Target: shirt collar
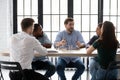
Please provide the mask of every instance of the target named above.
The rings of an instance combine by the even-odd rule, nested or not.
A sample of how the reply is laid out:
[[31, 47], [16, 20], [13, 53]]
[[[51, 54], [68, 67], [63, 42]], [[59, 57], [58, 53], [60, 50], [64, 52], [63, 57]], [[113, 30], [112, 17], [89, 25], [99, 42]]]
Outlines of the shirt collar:
[[71, 35], [75, 30], [72, 31], [72, 33], [68, 33], [67, 30], [65, 30], [63, 31], [69, 35]]
[[21, 33], [28, 36], [32, 36], [32, 33], [31, 35], [23, 31]]

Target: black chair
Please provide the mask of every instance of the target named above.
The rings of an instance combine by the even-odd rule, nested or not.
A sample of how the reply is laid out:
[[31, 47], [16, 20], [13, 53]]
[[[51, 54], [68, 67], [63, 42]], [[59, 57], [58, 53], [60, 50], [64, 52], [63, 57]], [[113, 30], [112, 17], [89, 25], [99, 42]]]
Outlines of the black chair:
[[0, 61], [0, 70], [1, 74], [0, 80], [2, 79], [3, 80], [4, 80], [3, 75], [1, 69], [9, 70], [11, 72], [15, 71], [19, 71], [21, 73], [22, 79], [22, 80], [26, 80], [23, 72], [20, 64], [17, 62], [4, 61]]
[[[103, 80], [108, 80], [108, 77], [107, 76], [110, 70], [116, 69], [120, 69], [120, 61], [114, 61], [112, 62], [111, 62], [107, 69], [105, 76], [105, 79]], [[114, 80], [120, 80], [120, 79], [111, 79]]]

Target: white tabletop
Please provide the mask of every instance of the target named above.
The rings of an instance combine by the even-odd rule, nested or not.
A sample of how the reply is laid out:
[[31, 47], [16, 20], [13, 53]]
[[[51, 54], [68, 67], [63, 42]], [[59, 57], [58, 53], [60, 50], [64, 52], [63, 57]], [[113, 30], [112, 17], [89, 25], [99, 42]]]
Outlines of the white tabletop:
[[[92, 54], [88, 55], [85, 48], [77, 50], [61, 50], [51, 49], [47, 49], [48, 53], [47, 56], [78, 56], [83, 57], [96, 56], [97, 55], [97, 51], [95, 50]], [[8, 49], [4, 50], [0, 52], [0, 56], [9, 56], [9, 52], [10, 53]], [[120, 49], [118, 49], [117, 54], [117, 56], [120, 56]], [[40, 56], [39, 53], [35, 53], [35, 56]]]
[[92, 56], [96, 56], [97, 54], [96, 53], [98, 52], [94, 51], [91, 55], [88, 55], [85, 48], [77, 50], [58, 50], [52, 49], [48, 49], [48, 53], [47, 56], [81, 56], [79, 57], [83, 56], [82, 57]]

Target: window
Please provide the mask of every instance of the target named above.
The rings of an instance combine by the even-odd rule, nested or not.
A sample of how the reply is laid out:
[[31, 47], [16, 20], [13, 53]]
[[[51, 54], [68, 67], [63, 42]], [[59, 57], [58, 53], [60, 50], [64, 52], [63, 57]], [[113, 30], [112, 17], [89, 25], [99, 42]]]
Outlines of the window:
[[[75, 29], [76, 29], [82, 32], [82, 34], [85, 40], [85, 42], [88, 42], [91, 37], [96, 34], [95, 32], [98, 22], [98, 0], [73, 0], [73, 17], [75, 21]], [[58, 32], [63, 30], [65, 29], [64, 25], [64, 21], [68, 16], [68, 1], [71, 1], [69, 0], [43, 0], [43, 14], [42, 12], [43, 19], [41, 18], [43, 22], [43, 29], [46, 33], [51, 41], [54, 42], [55, 39]], [[20, 23], [23, 18], [28, 17], [32, 17], [35, 21], [37, 24], [38, 20], [38, 0], [18, 0], [17, 9], [18, 7], [17, 12], [18, 13], [17, 15], [18, 23], [17, 21], [18, 27], [18, 32], [22, 31], [21, 30]]]
[[120, 35], [120, 22], [119, 24], [120, 20], [120, 0], [104, 0], [103, 4], [104, 2], [103, 7], [104, 5], [103, 12], [104, 10], [103, 15], [103, 21], [109, 21], [113, 22], [114, 26], [115, 26], [117, 39], [120, 41], [120, 37], [119, 39]]
[[73, 0], [74, 2], [74, 9], [73, 7], [74, 13], [73, 11], [74, 15], [73, 13], [74, 17], [75, 23], [75, 29], [76, 29], [82, 32], [82, 34], [85, 40], [85, 42], [88, 42], [91, 37], [96, 34], [95, 32], [98, 22], [98, 0]]
[[43, 29], [47, 34], [53, 43], [55, 40], [56, 36], [58, 32], [65, 29], [64, 26], [64, 21], [67, 17], [67, 8], [68, 10], [67, 6], [68, 0], [43, 0], [43, 26], [44, 28]]
[[18, 23], [17, 21], [18, 29], [17, 31], [20, 32], [21, 31], [21, 27], [20, 24], [23, 18], [30, 17], [28, 18], [33, 18], [35, 21], [36, 24], [38, 21], [37, 17], [38, 19], [38, 0], [17, 0], [17, 19]]

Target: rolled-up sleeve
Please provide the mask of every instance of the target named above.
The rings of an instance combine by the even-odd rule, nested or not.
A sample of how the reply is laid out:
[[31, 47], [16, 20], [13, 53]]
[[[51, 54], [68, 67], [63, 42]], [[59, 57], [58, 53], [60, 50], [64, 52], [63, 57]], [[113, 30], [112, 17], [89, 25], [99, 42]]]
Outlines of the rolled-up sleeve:
[[54, 47], [57, 47], [55, 46], [56, 42], [60, 42], [62, 39], [62, 34], [63, 33], [59, 32], [56, 37], [55, 41], [54, 42]]
[[96, 49], [99, 45], [98, 40], [97, 40], [91, 45]]
[[78, 41], [80, 41], [80, 43], [84, 43], [85, 44], [84, 40], [81, 33], [79, 32], [77, 32], [78, 36]]
[[47, 35], [44, 33], [44, 41], [45, 39], [44, 43], [51, 44], [53, 43], [49, 40], [49, 39]]

